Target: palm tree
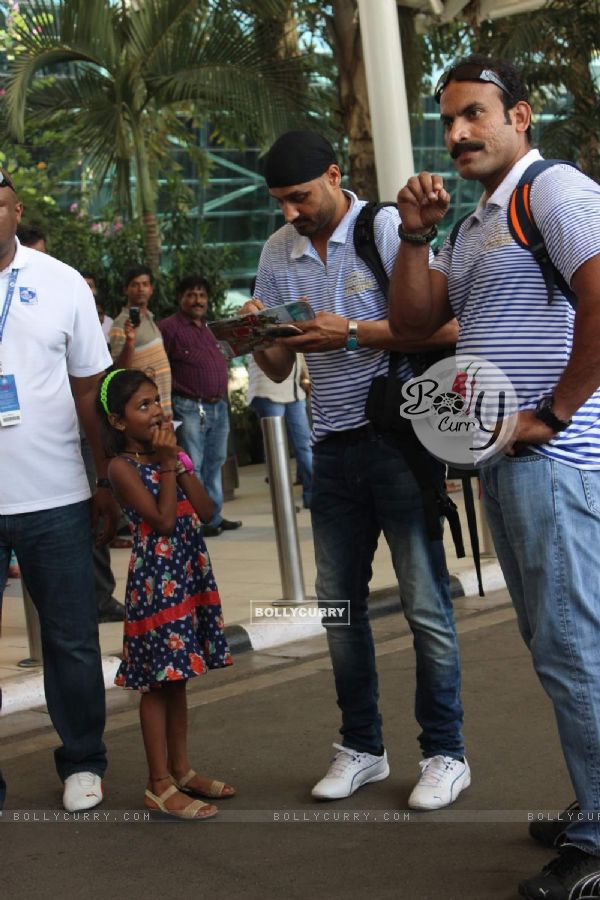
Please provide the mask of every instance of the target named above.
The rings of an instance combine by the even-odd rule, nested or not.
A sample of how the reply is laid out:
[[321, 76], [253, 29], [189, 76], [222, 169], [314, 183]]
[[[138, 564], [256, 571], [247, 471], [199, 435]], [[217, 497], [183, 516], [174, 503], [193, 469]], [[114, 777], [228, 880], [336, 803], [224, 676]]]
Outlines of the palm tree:
[[8, 127], [12, 137], [23, 141], [25, 125], [71, 127], [80, 153], [95, 173], [99, 185], [111, 177], [115, 199], [124, 214], [143, 218], [148, 263], [155, 268], [158, 262], [159, 238], [156, 210], [159, 172], [174, 141], [192, 148], [194, 138], [191, 121], [209, 121], [225, 137], [241, 146], [246, 138], [265, 144], [303, 117], [307, 104], [302, 58], [281, 53], [265, 56], [263, 39], [256, 24], [260, 10], [267, 16], [285, 5], [285, 0], [252, 0], [256, 18], [243, 12], [229, 0], [148, 0], [116, 3], [107, 0], [32, 0], [14, 29], [19, 50], [10, 66], [5, 98]]

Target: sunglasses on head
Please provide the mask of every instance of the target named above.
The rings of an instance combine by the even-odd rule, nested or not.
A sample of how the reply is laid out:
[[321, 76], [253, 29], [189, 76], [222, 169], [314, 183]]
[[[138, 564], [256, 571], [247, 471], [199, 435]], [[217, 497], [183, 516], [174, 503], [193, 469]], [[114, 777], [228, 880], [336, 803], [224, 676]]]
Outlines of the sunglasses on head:
[[467, 63], [463, 64], [460, 63], [447, 69], [442, 75], [437, 83], [434, 94], [435, 100], [439, 104], [442, 93], [450, 81], [477, 81], [495, 84], [499, 88], [506, 94], [510, 96], [510, 91], [498, 75], [492, 70], [480, 65]]
[[11, 180], [7, 174], [0, 168], [0, 187], [8, 187], [15, 192], [14, 186]]

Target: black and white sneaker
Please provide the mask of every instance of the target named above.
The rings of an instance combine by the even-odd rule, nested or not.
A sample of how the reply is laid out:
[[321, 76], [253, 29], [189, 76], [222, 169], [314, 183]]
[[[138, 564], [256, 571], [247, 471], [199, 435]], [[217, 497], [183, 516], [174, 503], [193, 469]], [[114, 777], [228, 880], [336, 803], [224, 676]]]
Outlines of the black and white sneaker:
[[520, 895], [531, 900], [592, 900], [600, 897], [600, 857], [588, 854], [571, 844], [565, 843], [560, 847], [558, 856], [545, 866], [539, 874], [520, 883], [519, 888]]
[[553, 848], [557, 846], [558, 839], [563, 835], [571, 820], [568, 814], [578, 812], [580, 808], [578, 802], [574, 801], [559, 815], [558, 819], [551, 821], [534, 821], [529, 824], [529, 833], [531, 837], [539, 843], [549, 848]]

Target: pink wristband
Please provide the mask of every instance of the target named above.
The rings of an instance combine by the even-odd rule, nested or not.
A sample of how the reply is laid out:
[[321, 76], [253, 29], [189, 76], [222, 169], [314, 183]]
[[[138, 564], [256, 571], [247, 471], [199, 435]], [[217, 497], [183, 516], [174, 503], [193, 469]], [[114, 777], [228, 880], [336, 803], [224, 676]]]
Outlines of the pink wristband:
[[178, 460], [183, 466], [187, 474], [192, 474], [194, 471], [194, 466], [192, 461], [188, 454], [183, 451], [180, 451], [177, 456]]

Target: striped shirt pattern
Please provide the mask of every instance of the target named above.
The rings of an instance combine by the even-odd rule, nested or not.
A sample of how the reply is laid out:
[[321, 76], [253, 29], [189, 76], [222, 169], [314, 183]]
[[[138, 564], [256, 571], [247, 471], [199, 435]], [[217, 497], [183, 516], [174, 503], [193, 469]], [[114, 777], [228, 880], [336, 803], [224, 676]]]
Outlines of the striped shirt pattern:
[[[314, 311], [329, 311], [349, 319], [364, 320], [384, 320], [388, 318], [388, 304], [368, 266], [356, 255], [353, 243], [353, 231], [356, 218], [366, 201], [359, 201], [353, 193], [345, 191], [351, 202], [350, 207], [328, 242], [326, 265], [321, 259], [308, 238], [298, 234], [293, 225], [287, 224], [274, 233], [264, 246], [259, 264], [255, 294], [268, 307], [297, 300], [301, 297], [308, 299]], [[343, 349], [305, 355], [311, 379], [311, 408], [313, 416], [313, 441], [319, 441], [331, 433], [360, 427], [368, 423], [364, 411], [370, 385], [375, 376], [388, 374], [388, 353], [382, 350], [360, 347], [353, 351]], [[376, 216], [374, 231], [376, 244], [387, 272], [391, 274], [399, 243], [398, 232], [399, 217], [396, 208], [386, 206]], [[398, 371], [399, 377], [410, 378], [412, 374], [408, 361], [402, 358]]]
[[[521, 248], [513, 241], [508, 228], [507, 209], [509, 198], [526, 168], [541, 156], [533, 149], [516, 164], [493, 195], [465, 221], [452, 248], [448, 239], [431, 266], [447, 276], [450, 304], [461, 325], [457, 353], [474, 354], [484, 357], [504, 371], [516, 389], [520, 410], [533, 409], [541, 398], [552, 393], [569, 359], [572, 347], [575, 315], [570, 303], [556, 286], [552, 304], [548, 305], [546, 287], [539, 267], [529, 251]], [[568, 284], [579, 267], [600, 252], [600, 186], [570, 166], [556, 165], [538, 175], [532, 186], [530, 201], [535, 222], [542, 235], [552, 261]], [[572, 466], [589, 469], [600, 469], [600, 388], [574, 415], [572, 425], [546, 444], [533, 447], [536, 451]]]

